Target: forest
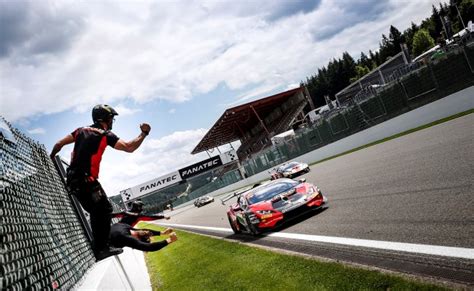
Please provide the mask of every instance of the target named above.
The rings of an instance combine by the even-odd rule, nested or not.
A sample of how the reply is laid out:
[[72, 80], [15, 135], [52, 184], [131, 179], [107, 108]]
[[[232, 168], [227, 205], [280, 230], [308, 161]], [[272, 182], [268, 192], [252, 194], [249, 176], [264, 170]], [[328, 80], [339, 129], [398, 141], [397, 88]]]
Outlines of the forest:
[[316, 108], [326, 104], [324, 96], [326, 95], [334, 101], [336, 92], [337, 93], [372, 70], [376, 68], [387, 60], [401, 51], [401, 44], [405, 44], [410, 52], [412, 59], [436, 44], [445, 40], [465, 27], [470, 19], [474, 22], [474, 0], [452, 0], [448, 3], [440, 3], [439, 6], [432, 6], [432, 12], [431, 16], [425, 19], [419, 24], [411, 23], [411, 26], [402, 32], [394, 26], [390, 26], [387, 37], [384, 33], [379, 43], [379, 47], [376, 51], [361, 52], [360, 57], [356, 60], [347, 52], [343, 53], [341, 58], [333, 58], [326, 66], [317, 69], [315, 73], [307, 78], [302, 84], [307, 87]]

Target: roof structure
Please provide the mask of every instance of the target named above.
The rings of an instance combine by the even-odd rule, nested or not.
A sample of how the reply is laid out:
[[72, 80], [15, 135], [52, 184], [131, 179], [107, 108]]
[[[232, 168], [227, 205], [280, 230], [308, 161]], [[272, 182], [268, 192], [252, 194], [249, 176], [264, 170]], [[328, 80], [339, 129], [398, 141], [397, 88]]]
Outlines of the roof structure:
[[[244, 137], [255, 125], [260, 123], [265, 127], [265, 124], [262, 120], [291, 97], [300, 93], [304, 94], [305, 87], [300, 87], [280, 93], [241, 105], [227, 109], [194, 149], [191, 153], [194, 154], [215, 148], [219, 146], [233, 142], [233, 141], [245, 139]], [[268, 128], [264, 129], [268, 132]]]

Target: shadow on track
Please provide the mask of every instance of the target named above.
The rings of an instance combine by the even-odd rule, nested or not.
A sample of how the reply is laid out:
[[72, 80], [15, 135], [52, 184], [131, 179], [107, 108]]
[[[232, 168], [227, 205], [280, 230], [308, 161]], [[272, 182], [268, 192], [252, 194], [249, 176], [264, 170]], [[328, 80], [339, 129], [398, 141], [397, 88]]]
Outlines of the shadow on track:
[[255, 236], [249, 233], [236, 234], [232, 234], [224, 237], [226, 239], [236, 240], [242, 242], [248, 243], [253, 242], [266, 237], [269, 234], [279, 232], [304, 221], [312, 217], [325, 211], [329, 207], [324, 207], [306, 212], [288, 220], [281, 224], [270, 230], [265, 230], [260, 234]]

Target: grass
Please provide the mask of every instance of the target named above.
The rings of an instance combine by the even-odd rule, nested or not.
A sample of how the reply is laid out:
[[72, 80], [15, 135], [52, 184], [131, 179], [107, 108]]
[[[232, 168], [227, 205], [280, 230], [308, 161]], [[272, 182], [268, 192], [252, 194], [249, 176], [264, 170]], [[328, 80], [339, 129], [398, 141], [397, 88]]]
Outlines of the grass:
[[[320, 262], [316, 260], [303, 257], [273, 252], [237, 243], [181, 231], [177, 231], [179, 241], [157, 252], [147, 254], [146, 259], [153, 290], [303, 290], [446, 290], [442, 287], [433, 285], [399, 276], [386, 274], [376, 271], [361, 269], [336, 263]], [[409, 134], [466, 115], [474, 113], [474, 109], [465, 111], [362, 146], [316, 162], [313, 165]]]
[[279, 253], [224, 240], [212, 238], [183, 231], [177, 231], [178, 241], [157, 252], [145, 254], [153, 290], [446, 290], [441, 287], [407, 279], [400, 276], [391, 275], [371, 270], [359, 269], [337, 263], [323, 262], [304, 257]]
[[448, 117], [441, 119], [435, 121], [415, 128], [399, 133], [377, 141], [372, 142], [367, 144], [350, 150], [330, 157], [311, 163], [313, 165], [327, 161], [335, 158], [355, 152], [360, 150], [366, 148], [400, 137], [421, 130], [443, 123], [463, 116], [474, 113], [474, 109], [470, 109], [463, 112], [458, 113]]

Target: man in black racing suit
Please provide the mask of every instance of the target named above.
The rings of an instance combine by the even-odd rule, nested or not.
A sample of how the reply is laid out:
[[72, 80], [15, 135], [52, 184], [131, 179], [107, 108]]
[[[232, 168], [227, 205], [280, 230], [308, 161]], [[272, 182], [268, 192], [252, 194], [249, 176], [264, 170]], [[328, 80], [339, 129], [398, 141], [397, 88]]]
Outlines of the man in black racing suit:
[[117, 213], [112, 213], [112, 218], [120, 218], [119, 223], [127, 224], [133, 227], [140, 221], [152, 221], [160, 219], [170, 219], [170, 217], [163, 214], [151, 215], [145, 215], [140, 213], [143, 211], [143, 204], [142, 200], [132, 201], [130, 211], [125, 211]]
[[122, 250], [109, 247], [108, 242], [111, 220], [112, 207], [102, 187], [98, 180], [101, 159], [106, 147], [110, 146], [114, 149], [131, 153], [137, 149], [151, 130], [151, 126], [145, 123], [140, 125], [141, 132], [138, 137], [128, 142], [121, 139], [111, 132], [114, 118], [118, 113], [110, 106], [101, 104], [94, 107], [92, 111], [92, 118], [94, 123], [90, 126], [82, 127], [78, 128], [56, 143], [50, 155], [53, 160], [57, 153], [59, 153], [63, 146], [74, 143], [74, 148], [71, 157], [71, 162], [67, 172], [67, 179], [68, 189], [72, 195], [75, 195], [85, 210], [90, 213], [90, 218], [93, 240], [92, 246], [97, 260], [100, 260], [109, 256], [119, 254]]
[[[117, 223], [112, 225], [110, 235], [110, 241], [113, 246], [121, 248], [124, 247], [128, 247], [139, 250], [143, 251], [147, 251], [151, 252], [159, 250], [171, 243], [176, 241], [177, 237], [173, 230], [169, 228], [162, 232], [146, 229], [136, 229], [129, 225], [124, 223]], [[160, 235], [167, 235], [171, 235], [167, 239], [162, 241], [156, 242], [151, 242], [150, 239], [151, 236]]]

